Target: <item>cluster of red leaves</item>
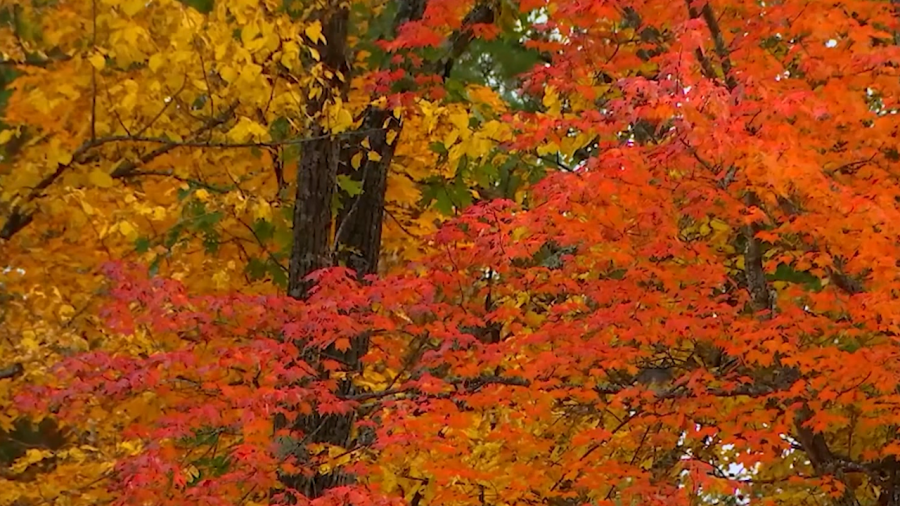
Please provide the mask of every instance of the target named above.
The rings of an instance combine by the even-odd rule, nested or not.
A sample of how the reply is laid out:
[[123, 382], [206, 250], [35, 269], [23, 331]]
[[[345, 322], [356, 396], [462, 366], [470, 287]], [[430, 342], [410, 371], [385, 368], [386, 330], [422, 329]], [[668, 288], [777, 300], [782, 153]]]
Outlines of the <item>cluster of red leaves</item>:
[[[570, 480], [568, 494], [618, 484], [622, 497], [637, 496], [651, 504], [687, 498], [696, 487], [713, 490], [712, 464], [686, 456], [676, 465], [692, 478], [694, 489], [677, 486], [684, 478], [657, 481], [640, 460], [657, 457], [646, 448], [729, 446], [745, 467], [783, 459], [801, 411], [813, 411], [803, 423], [817, 434], [836, 435], [863, 427], [870, 436], [896, 422], [899, 348], [884, 333], [889, 325], [877, 316], [890, 293], [876, 290], [850, 297], [831, 286], [819, 292], [785, 291], [776, 312], [765, 319], [745, 311], [746, 291], [727, 289], [732, 282], [720, 256], [706, 244], [680, 240], [679, 224], [683, 211], [672, 197], [688, 184], [630, 163], [626, 156], [584, 173], [551, 176], [538, 187], [531, 211], [501, 200], [477, 206], [441, 230], [435, 239], [442, 252], [398, 274], [359, 285], [343, 268], [319, 272], [316, 292], [304, 303], [284, 297], [190, 296], [176, 282], [143, 276], [140, 270], [111, 265], [108, 273], [117, 284], [107, 308], [109, 327], [126, 336], [142, 328], [168, 349], [148, 356], [79, 355], [59, 364], [59, 387], [41, 387], [20, 396], [21, 404], [39, 410], [53, 408], [64, 420], [85, 416], [90, 407], [153, 393], [159, 408], [142, 416], [127, 434], [147, 441], [144, 451], [119, 463], [120, 503], [133, 505], [150, 496], [180, 504], [207, 502], [276, 486], [278, 468], [313, 468], [318, 464], [280, 461], [270, 422], [277, 412], [289, 417], [308, 412], [343, 413], [375, 400], [379, 407], [366, 420], [379, 420], [373, 452], [441, 455], [427, 466], [437, 487], [497, 480], [496, 473], [480, 470], [470, 460], [466, 431], [474, 413], [498, 415], [486, 437], [504, 444], [514, 469], [503, 492], [517, 498], [528, 494], [542, 481]], [[372, 350], [364, 360], [400, 373], [391, 387], [347, 399], [335, 395], [335, 379], [322, 380], [314, 366], [301, 360], [311, 349], [344, 348], [362, 331], [371, 336]], [[175, 450], [179, 440], [204, 431], [233, 435], [228, 472], [187, 488], [183, 475], [185, 452]], [[673, 382], [663, 392], [618, 383], [613, 371], [629, 371], [661, 357], [672, 357]], [[741, 364], [729, 373], [696, 358], [700, 345], [718, 347]], [[575, 248], [551, 268], [530, 259], [549, 241]], [[552, 422], [574, 406], [589, 408], [592, 425], [575, 416], [568, 431], [551, 430]], [[865, 459], [878, 459], [892, 452], [889, 439], [868, 438]], [[497, 327], [499, 339], [486, 342], [475, 329]], [[558, 466], [536, 465], [532, 460], [553, 455]], [[642, 449], [642, 434], [653, 430], [653, 445]], [[778, 367], [792, 368], [792, 378], [776, 378]], [[343, 371], [342, 364], [320, 359], [330, 371]], [[422, 351], [411, 366], [407, 360], [416, 349]], [[736, 486], [721, 476], [719, 486]], [[524, 293], [531, 302], [513, 303]]]

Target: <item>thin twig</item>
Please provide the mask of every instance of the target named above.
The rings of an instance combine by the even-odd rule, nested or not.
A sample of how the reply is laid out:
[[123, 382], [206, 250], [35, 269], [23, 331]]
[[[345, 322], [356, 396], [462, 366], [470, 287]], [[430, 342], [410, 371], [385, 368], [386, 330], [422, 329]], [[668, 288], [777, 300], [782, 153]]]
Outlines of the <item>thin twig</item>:
[[166, 111], [171, 103], [175, 102], [175, 100], [187, 86], [188, 82], [188, 76], [185, 74], [183, 82], [180, 88], [176, 92], [176, 93], [164, 101], [164, 105], [154, 117], [143, 127], [132, 137], [141, 137]]
[[409, 231], [399, 220], [386, 206], [384, 210], [386, 215], [392, 219], [397, 225], [401, 230], [403, 232], [410, 236], [410, 237], [418, 239], [418, 236]]

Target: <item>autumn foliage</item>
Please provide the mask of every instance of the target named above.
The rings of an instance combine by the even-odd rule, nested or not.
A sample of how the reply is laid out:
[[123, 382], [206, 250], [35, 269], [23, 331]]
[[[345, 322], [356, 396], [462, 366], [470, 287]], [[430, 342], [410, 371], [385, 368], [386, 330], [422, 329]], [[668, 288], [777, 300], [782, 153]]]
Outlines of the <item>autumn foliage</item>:
[[3, 95], [0, 193], [0, 505], [78, 504], [155, 505], [353, 504], [357, 506], [818, 504], [900, 506], [900, 228], [899, 119], [900, 18], [893, 3], [871, 0], [815, 1], [419, 0], [331, 2], [0, 1]]

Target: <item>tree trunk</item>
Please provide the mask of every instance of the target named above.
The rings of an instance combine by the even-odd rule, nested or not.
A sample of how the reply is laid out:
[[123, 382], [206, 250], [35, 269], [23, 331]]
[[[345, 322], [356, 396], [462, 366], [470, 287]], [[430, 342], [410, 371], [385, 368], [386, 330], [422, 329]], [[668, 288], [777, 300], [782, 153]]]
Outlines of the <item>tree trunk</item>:
[[[314, 123], [310, 129], [310, 136], [317, 140], [304, 144], [297, 168], [297, 188], [293, 212], [292, 239], [292, 252], [289, 264], [288, 294], [295, 299], [307, 299], [312, 284], [307, 278], [313, 271], [333, 266], [331, 233], [332, 227], [332, 203], [334, 196], [337, 171], [341, 155], [341, 140], [334, 136], [329, 136], [320, 122], [326, 106], [336, 98], [344, 99], [350, 72], [347, 54], [347, 32], [349, 13], [348, 7], [334, 0], [322, 13], [323, 34], [327, 42], [317, 47], [325, 69], [347, 76], [343, 83], [336, 76], [330, 80], [319, 97], [307, 104], [305, 113]], [[292, 428], [302, 434], [306, 443], [327, 443], [343, 447], [347, 445], [354, 419], [347, 416], [321, 416], [315, 413], [297, 418]], [[348, 477], [337, 471], [329, 474], [316, 473], [312, 476], [284, 474], [280, 478], [284, 485], [310, 498], [320, 497], [329, 488], [343, 485], [349, 481]], [[290, 439], [282, 441], [283, 455], [292, 455], [302, 462], [307, 458], [303, 443]], [[275, 430], [287, 427], [286, 417], [280, 416], [275, 419]], [[324, 380], [329, 373], [319, 366], [320, 374]], [[317, 366], [315, 359], [310, 359], [311, 365]], [[342, 391], [350, 385], [340, 385]]]
[[[377, 272], [381, 241], [382, 225], [385, 209], [385, 195], [388, 172], [395, 149], [396, 136], [399, 135], [400, 123], [388, 110], [371, 108], [366, 113], [361, 129], [376, 132], [368, 136], [372, 151], [379, 154], [380, 158], [376, 160], [368, 159], [366, 151], [357, 143], [346, 150], [344, 160], [350, 160], [357, 153], [361, 154], [363, 161], [358, 169], [353, 169], [350, 163], [342, 164], [340, 173], [361, 184], [362, 193], [346, 201], [339, 214], [335, 241], [337, 245], [337, 261], [349, 268], [353, 268], [359, 277]], [[388, 135], [394, 136], [393, 142], [388, 142]]]
[[[355, 136], [344, 144], [333, 136], [305, 144], [298, 166], [297, 189], [293, 217], [293, 248], [290, 261], [288, 294], [294, 298], [304, 300], [312, 287], [306, 277], [316, 270], [340, 264], [353, 269], [359, 278], [377, 272], [381, 248], [382, 223], [385, 211], [385, 195], [388, 171], [394, 154], [401, 124], [390, 108], [369, 107], [359, 130], [368, 132], [369, 149], [362, 148], [363, 135]], [[304, 443], [325, 443], [349, 449], [358, 443], [351, 440], [356, 414], [322, 416], [315, 413], [298, 418], [293, 428], [303, 435]], [[340, 70], [349, 83], [351, 69], [347, 66], [346, 47], [348, 12], [344, 9], [336, 9], [323, 24], [327, 47], [319, 48], [327, 68]], [[494, 11], [485, 4], [476, 6], [465, 19], [461, 30], [454, 32], [448, 40], [449, 56], [436, 63], [433, 71], [447, 74], [473, 37], [470, 28], [472, 24], [493, 22]], [[321, 497], [328, 489], [353, 483], [356, 478], [340, 469], [335, 469], [326, 474], [317, 473], [313, 476], [282, 475], [282, 483], [310, 498]], [[351, 374], [338, 384], [338, 394], [345, 395], [356, 393], [352, 380], [354, 373], [362, 373], [361, 358], [368, 352], [369, 336], [364, 334], [354, 339], [349, 349], [343, 352], [330, 347], [322, 353], [342, 363]], [[332, 241], [332, 205], [338, 173], [362, 184], [362, 193], [345, 201], [336, 218], [335, 236]], [[392, 27], [394, 34], [404, 22], [421, 19], [425, 10], [426, 0], [402, 0]], [[291, 453], [301, 461], [307, 458], [303, 445], [296, 441], [286, 441], [283, 450]], [[310, 116], [320, 114], [328, 99], [327, 94], [311, 105], [306, 112]], [[357, 153], [362, 154], [360, 168], [353, 169], [351, 161]], [[276, 429], [287, 427], [284, 417], [278, 417], [275, 424]], [[315, 127], [310, 135], [317, 137], [325, 133], [321, 127]], [[347, 93], [336, 82], [332, 89]], [[321, 378], [327, 378], [328, 372], [320, 368]], [[370, 150], [380, 156], [370, 158]]]

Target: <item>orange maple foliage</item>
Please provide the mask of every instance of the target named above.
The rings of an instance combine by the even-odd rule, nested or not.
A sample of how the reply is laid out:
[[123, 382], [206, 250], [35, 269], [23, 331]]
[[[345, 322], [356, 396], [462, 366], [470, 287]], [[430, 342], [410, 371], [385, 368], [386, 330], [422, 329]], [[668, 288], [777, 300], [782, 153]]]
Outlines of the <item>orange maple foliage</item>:
[[[542, 101], [537, 110], [507, 110], [500, 121], [485, 120], [470, 107], [445, 114], [456, 127], [444, 145], [482, 135], [447, 157], [487, 144], [518, 164], [535, 157], [553, 160], [559, 168], [518, 200], [486, 198], [438, 230], [424, 255], [381, 276], [361, 280], [342, 267], [315, 272], [313, 293], [305, 300], [240, 293], [210, 295], [169, 278], [149, 276], [141, 266], [113, 262], [105, 268], [114, 288], [102, 305], [106, 328], [113, 334], [146, 336], [160, 350], [150, 354], [90, 352], [63, 359], [53, 379], [18, 392], [19, 409], [76, 421], [98, 408], [110, 413], [140, 405], [124, 430], [126, 456], [118, 457], [109, 482], [115, 504], [266, 504], [288, 498], [310, 504], [515, 505], [770, 504], [900, 505], [897, 429], [900, 413], [898, 328], [900, 188], [897, 178], [898, 14], [890, 3], [858, 0], [829, 3], [785, 0], [774, 5], [738, 0], [703, 2], [521, 1], [514, 8], [535, 13], [528, 41], [547, 60], [531, 70], [518, 94]], [[271, 430], [273, 415], [294, 419], [353, 413], [354, 431], [344, 445], [309, 443], [313, 434]], [[424, 19], [409, 23], [389, 45], [392, 49], [426, 46], [445, 35], [445, 20], [461, 17], [454, 2], [432, 2]], [[331, 473], [350, 469], [361, 478], [314, 495], [285, 487], [278, 473]], [[350, 350], [360, 334], [369, 344], [359, 369], [328, 354]], [[434, 121], [424, 104], [418, 122]], [[516, 135], [493, 136], [502, 125]]]

